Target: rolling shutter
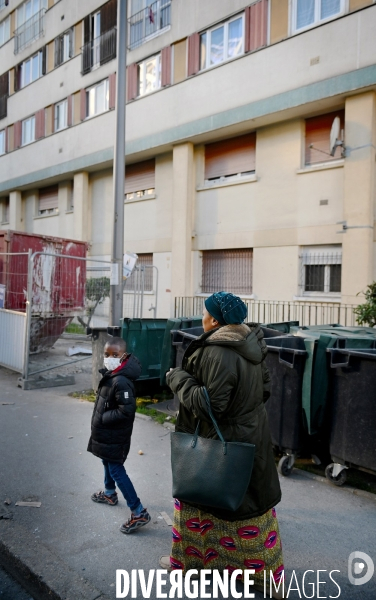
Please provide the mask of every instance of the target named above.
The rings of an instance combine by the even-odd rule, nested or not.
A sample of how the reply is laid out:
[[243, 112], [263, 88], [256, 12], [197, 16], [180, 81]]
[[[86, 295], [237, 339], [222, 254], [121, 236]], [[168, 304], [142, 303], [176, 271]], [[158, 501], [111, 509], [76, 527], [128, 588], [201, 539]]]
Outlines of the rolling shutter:
[[214, 143], [205, 146], [205, 179], [212, 179], [251, 171], [255, 171], [255, 156], [256, 136], [255, 132], [245, 135]]
[[[305, 164], [307, 165], [341, 159], [341, 147], [337, 148], [334, 157], [330, 157], [330, 133], [333, 121], [338, 116], [340, 117], [341, 125], [341, 130], [344, 129], [344, 110], [340, 110], [315, 117], [306, 119], [305, 138]], [[309, 147], [313, 144], [313, 148]]]
[[58, 186], [50, 186], [39, 190], [39, 211], [49, 210], [58, 208]]
[[84, 121], [87, 115], [86, 98], [86, 91], [85, 89], [81, 89], [80, 92], [80, 117], [81, 121]]
[[126, 166], [125, 187], [125, 194], [135, 192], [142, 191], [155, 188], [155, 159], [145, 161]]
[[45, 137], [45, 109], [43, 108], [36, 112], [35, 117], [35, 139], [37, 140], [42, 138]]
[[22, 123], [23, 122], [19, 121], [15, 123], [14, 124], [14, 149], [17, 149], [21, 147], [22, 139]]
[[211, 250], [202, 252], [202, 293], [214, 293], [220, 290], [228, 290], [235, 294], [252, 294], [252, 289], [253, 249], [241, 249]]

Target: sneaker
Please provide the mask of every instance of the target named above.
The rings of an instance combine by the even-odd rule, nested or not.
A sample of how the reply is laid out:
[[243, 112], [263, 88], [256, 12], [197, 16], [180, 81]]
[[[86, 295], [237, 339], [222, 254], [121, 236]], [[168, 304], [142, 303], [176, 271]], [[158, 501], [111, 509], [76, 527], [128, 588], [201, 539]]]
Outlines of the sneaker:
[[135, 516], [132, 512], [130, 519], [123, 524], [120, 528], [120, 532], [127, 534], [131, 533], [150, 522], [151, 518], [149, 512], [148, 514], [147, 509], [143, 509], [143, 510], [139, 516]]
[[95, 502], [100, 503], [106, 503], [112, 506], [116, 505], [118, 502], [118, 497], [116, 491], [114, 494], [110, 495], [106, 495], [103, 490], [98, 492], [91, 495], [91, 499]]

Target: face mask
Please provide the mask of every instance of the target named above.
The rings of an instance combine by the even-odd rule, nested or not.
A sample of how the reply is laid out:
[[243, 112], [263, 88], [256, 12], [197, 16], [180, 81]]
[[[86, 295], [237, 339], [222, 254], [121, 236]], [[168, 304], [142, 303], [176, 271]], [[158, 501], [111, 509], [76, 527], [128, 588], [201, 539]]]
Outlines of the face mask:
[[104, 360], [104, 367], [110, 371], [112, 371], [119, 367], [121, 363], [121, 358], [109, 357], [105, 357]]

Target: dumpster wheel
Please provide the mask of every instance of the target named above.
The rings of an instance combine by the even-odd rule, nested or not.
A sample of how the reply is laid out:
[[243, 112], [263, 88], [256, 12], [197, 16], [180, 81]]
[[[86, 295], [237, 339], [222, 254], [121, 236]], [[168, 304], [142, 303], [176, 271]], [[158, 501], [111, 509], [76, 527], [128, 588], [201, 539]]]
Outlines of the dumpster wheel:
[[333, 476], [334, 463], [331, 463], [326, 467], [325, 472], [326, 478], [333, 484], [337, 486], [341, 486], [345, 483], [347, 478], [347, 474], [346, 469], [343, 469], [337, 476]]
[[286, 477], [290, 475], [291, 475], [295, 461], [293, 456], [291, 455], [285, 455], [279, 460], [278, 467], [278, 472], [282, 475]]

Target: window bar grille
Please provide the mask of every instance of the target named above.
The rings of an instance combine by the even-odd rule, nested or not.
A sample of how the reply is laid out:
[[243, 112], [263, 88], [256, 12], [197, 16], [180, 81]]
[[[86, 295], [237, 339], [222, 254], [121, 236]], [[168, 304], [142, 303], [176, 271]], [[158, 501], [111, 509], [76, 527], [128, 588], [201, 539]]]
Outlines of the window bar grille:
[[44, 34], [44, 15], [47, 10], [43, 8], [15, 30], [14, 34], [15, 44], [14, 53], [16, 54], [31, 43], [33, 41], [38, 38]]

